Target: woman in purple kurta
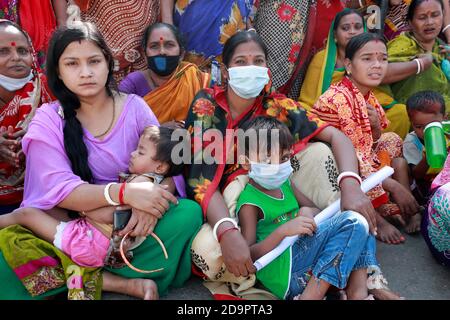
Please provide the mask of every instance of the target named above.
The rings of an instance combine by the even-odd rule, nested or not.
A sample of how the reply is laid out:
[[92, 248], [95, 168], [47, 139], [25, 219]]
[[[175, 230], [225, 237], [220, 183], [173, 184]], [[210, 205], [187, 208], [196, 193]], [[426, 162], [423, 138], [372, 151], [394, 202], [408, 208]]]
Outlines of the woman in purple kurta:
[[[27, 157], [27, 168], [39, 168], [39, 170], [26, 170], [24, 197], [21, 207], [36, 207], [42, 209], [50, 209], [56, 206], [79, 185], [87, 183], [73, 173], [70, 162], [65, 152], [63, 130], [64, 126], [63, 111], [56, 101], [55, 103], [44, 105], [36, 114], [23, 141], [23, 149]], [[139, 97], [135, 95], [128, 95], [121, 114], [111, 132], [101, 140], [93, 137], [91, 133], [84, 129], [84, 141], [87, 147], [89, 155], [89, 166], [92, 171], [95, 184], [105, 184], [118, 181], [118, 173], [127, 172], [130, 155], [136, 148], [140, 135], [146, 126], [153, 125], [159, 125], [158, 121], [145, 102]], [[184, 179], [180, 176], [174, 179], [177, 190], [181, 197], [185, 196]]]
[[[131, 236], [146, 236], [151, 228], [149, 222], [154, 221], [149, 215], [158, 218], [154, 231], [163, 242], [169, 254], [168, 259], [164, 258], [159, 246], [150, 236], [137, 248], [133, 250], [133, 265], [144, 270], [164, 268], [159, 272], [145, 274], [134, 271], [127, 267], [116, 269], [104, 268], [112, 273], [103, 272], [103, 290], [127, 293], [126, 278], [141, 278], [152, 279], [157, 284], [159, 295], [165, 294], [170, 286], [179, 287], [189, 278], [191, 270], [190, 245], [202, 222], [201, 210], [195, 202], [184, 199], [178, 200], [164, 188], [149, 182], [127, 183], [122, 198], [118, 197], [120, 184], [113, 185], [107, 190], [105, 184], [118, 181], [119, 173], [127, 171], [130, 155], [136, 148], [141, 134], [146, 126], [159, 123], [145, 102], [138, 96], [121, 94], [111, 89], [113, 66], [112, 55], [99, 34], [92, 25], [83, 22], [80, 27], [62, 28], [53, 34], [48, 57], [48, 71], [50, 87], [59, 101], [43, 105], [29, 126], [29, 130], [22, 141], [27, 165], [23, 206], [30, 206], [44, 210], [59, 208], [84, 213], [89, 217], [94, 211], [103, 210], [112, 213], [115, 209], [110, 202], [120, 202], [133, 208], [132, 216], [123, 231], [132, 230]], [[30, 295], [19, 280], [12, 275], [11, 268], [4, 260], [14, 239], [7, 229], [0, 230], [0, 281], [2, 285], [0, 299], [29, 299]], [[47, 284], [54, 280], [54, 272], [42, 272], [38, 270], [55, 269], [55, 265], [41, 265], [46, 259], [36, 259], [31, 242], [36, 243], [38, 239], [31, 235], [26, 236], [37, 240], [19, 242], [23, 250], [17, 250], [13, 260], [20, 263], [13, 266], [13, 272], [18, 276], [18, 270], [29, 270], [34, 283]], [[183, 185], [175, 182], [172, 186], [176, 185], [178, 192], [183, 195]], [[47, 249], [53, 247], [46, 243]], [[124, 278], [111, 275], [113, 273]]]

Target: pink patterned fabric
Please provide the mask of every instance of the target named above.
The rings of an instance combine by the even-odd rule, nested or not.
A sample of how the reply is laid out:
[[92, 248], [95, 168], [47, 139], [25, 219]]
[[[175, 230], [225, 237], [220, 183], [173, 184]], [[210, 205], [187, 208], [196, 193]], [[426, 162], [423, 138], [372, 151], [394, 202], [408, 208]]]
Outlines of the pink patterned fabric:
[[102, 267], [109, 247], [110, 242], [109, 238], [104, 235], [83, 218], [73, 220], [67, 223], [63, 231], [62, 238], [62, 251], [68, 255], [78, 265], [86, 267]]
[[447, 183], [450, 182], [450, 154], [447, 158], [446, 161], [442, 170], [436, 177], [432, 183], [431, 189], [433, 190], [437, 188], [442, 186]]
[[51, 267], [55, 267], [59, 265], [59, 261], [54, 258], [50, 256], [46, 256], [39, 259], [33, 260], [14, 269], [14, 271], [19, 279], [22, 279], [27, 277], [31, 275], [41, 268], [44, 267], [50, 266]]

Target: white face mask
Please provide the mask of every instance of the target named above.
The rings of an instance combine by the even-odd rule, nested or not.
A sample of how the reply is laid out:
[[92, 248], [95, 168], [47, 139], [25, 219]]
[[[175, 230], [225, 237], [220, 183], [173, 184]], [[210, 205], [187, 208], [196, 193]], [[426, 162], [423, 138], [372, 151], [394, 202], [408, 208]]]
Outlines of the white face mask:
[[264, 87], [269, 81], [268, 68], [252, 65], [248, 66], [232, 67], [228, 69], [229, 79], [228, 83], [232, 89], [236, 94], [242, 98], [247, 99], [255, 98], [260, 94]]
[[27, 77], [23, 78], [18, 78], [20, 79], [8, 77], [0, 74], [0, 85], [8, 91], [13, 92], [23, 88], [33, 77], [33, 74], [30, 70], [30, 74]]
[[251, 166], [249, 173], [249, 178], [253, 179], [257, 183], [263, 187], [263, 188], [271, 190], [280, 188], [283, 183], [289, 178], [293, 171], [290, 161], [287, 161], [280, 164], [266, 164], [262, 163], [250, 162]]

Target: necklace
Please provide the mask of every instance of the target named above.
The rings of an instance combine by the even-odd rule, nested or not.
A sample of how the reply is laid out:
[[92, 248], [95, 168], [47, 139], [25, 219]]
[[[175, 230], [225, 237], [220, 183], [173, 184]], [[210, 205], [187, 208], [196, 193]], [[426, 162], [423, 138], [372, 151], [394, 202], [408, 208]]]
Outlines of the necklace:
[[105, 130], [102, 134], [96, 135], [95, 134], [94, 138], [98, 138], [103, 136], [109, 132], [113, 125], [115, 118], [115, 100], [113, 96], [113, 111], [111, 123], [109, 125], [106, 131]]

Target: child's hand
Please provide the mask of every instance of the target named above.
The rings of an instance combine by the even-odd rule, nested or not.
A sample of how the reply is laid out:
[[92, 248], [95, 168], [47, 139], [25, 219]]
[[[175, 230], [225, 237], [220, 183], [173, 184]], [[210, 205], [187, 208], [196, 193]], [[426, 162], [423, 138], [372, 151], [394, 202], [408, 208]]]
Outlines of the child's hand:
[[285, 236], [303, 235], [308, 234], [306, 235], [312, 236], [315, 231], [316, 231], [317, 227], [313, 218], [308, 217], [304, 216], [299, 216], [287, 222], [279, 228], [283, 228], [283, 232]]
[[302, 216], [307, 217], [313, 219], [314, 219], [314, 216], [318, 214], [321, 211], [317, 208], [309, 207], [301, 207], [299, 211], [299, 216]]
[[402, 213], [407, 215], [412, 216], [419, 212], [419, 206], [417, 202], [414, 197], [409, 190], [407, 190], [404, 186], [397, 182], [395, 189], [391, 190], [391, 195], [394, 201], [399, 207]]

